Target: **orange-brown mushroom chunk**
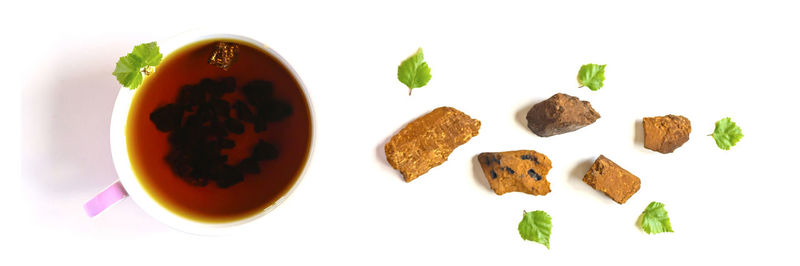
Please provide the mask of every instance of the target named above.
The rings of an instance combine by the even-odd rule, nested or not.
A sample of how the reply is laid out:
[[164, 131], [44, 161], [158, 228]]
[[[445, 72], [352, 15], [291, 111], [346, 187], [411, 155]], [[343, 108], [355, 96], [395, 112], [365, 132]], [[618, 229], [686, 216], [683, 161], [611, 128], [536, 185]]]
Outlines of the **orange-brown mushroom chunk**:
[[583, 181], [593, 188], [604, 193], [613, 200], [620, 204], [624, 203], [634, 194], [640, 189], [640, 179], [631, 173], [604, 156], [600, 155], [593, 164], [589, 170], [584, 176]]

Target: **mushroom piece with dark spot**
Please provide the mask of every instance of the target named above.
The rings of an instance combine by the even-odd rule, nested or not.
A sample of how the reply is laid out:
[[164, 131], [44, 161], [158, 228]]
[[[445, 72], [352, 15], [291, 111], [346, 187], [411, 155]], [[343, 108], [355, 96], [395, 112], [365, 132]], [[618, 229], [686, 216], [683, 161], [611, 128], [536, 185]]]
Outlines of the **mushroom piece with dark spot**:
[[532, 150], [517, 150], [519, 151], [493, 152], [482, 153], [478, 156], [478, 160], [491, 188], [499, 195], [510, 192], [521, 192], [534, 195], [547, 195], [550, 191], [550, 184], [545, 178], [551, 167], [551, 162], [545, 155]]

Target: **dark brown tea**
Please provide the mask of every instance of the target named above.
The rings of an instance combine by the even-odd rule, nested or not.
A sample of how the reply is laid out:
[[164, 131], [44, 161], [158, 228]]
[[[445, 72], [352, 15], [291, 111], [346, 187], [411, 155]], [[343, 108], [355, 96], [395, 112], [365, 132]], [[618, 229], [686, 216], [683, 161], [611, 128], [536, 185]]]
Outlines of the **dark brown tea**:
[[[311, 143], [311, 120], [309, 107], [299, 83], [279, 60], [259, 49], [233, 40], [207, 40], [186, 46], [166, 56], [135, 94], [127, 120], [126, 135], [129, 157], [138, 180], [149, 194], [164, 207], [183, 217], [204, 222], [229, 222], [252, 216], [270, 206], [293, 186], [306, 163]], [[222, 41], [238, 45], [238, 57], [226, 70], [209, 63], [209, 58]], [[196, 98], [199, 89], [201, 99]]]

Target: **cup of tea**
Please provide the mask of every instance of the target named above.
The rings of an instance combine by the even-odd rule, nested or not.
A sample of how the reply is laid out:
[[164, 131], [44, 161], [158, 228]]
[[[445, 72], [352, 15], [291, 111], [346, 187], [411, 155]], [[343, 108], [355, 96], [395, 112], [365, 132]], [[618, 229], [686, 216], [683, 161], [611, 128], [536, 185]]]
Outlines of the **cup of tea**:
[[113, 160], [119, 179], [84, 205], [87, 214], [93, 216], [128, 196], [148, 214], [175, 229], [196, 234], [218, 234], [262, 217], [283, 202], [298, 185], [309, 162], [314, 144], [314, 113], [308, 91], [298, 75], [279, 54], [258, 41], [244, 36], [205, 31], [192, 31], [157, 43], [163, 56], [162, 61], [145, 77], [141, 87], [132, 90], [123, 87], [116, 98], [110, 126], [111, 149]]

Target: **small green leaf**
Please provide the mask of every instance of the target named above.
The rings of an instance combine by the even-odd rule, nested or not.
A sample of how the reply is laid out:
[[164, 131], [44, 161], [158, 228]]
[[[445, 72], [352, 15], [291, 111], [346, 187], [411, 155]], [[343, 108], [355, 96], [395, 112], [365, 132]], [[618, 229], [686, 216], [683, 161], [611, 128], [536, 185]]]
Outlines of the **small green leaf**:
[[673, 232], [667, 212], [664, 207], [664, 204], [657, 202], [653, 201], [645, 209], [640, 217], [640, 226], [646, 233], [650, 234], [654, 234], [666, 232]]
[[580, 87], [587, 87], [594, 91], [598, 90], [603, 87], [603, 83], [605, 79], [604, 72], [606, 65], [599, 65], [589, 63], [591, 64], [586, 64], [581, 67], [578, 74], [578, 80]]
[[140, 59], [134, 56], [125, 56], [120, 58], [116, 64], [116, 68], [112, 74], [117, 78], [118, 82], [129, 89], [133, 89], [137, 88], [141, 85], [143, 78], [140, 69], [142, 64]]
[[416, 53], [405, 60], [398, 67], [398, 79], [409, 88], [409, 96], [411, 93], [411, 89], [418, 88], [425, 86], [431, 78], [430, 69], [428, 65], [424, 60], [424, 56], [421, 48], [419, 48]]
[[159, 52], [159, 48], [155, 42], [150, 43], [146, 43], [135, 46], [132, 53], [134, 55], [141, 59], [143, 63], [147, 66], [156, 66], [160, 63], [163, 55]]
[[114, 72], [112, 73], [117, 79], [120, 84], [132, 90], [137, 88], [143, 83], [143, 70], [149, 67], [151, 70], [161, 62], [163, 55], [159, 52], [159, 48], [155, 42], [146, 43], [135, 46], [132, 52], [120, 58], [116, 64]]
[[544, 245], [550, 250], [550, 245], [549, 240], [552, 227], [550, 215], [543, 211], [535, 211], [533, 212], [524, 212], [523, 218], [518, 227], [519, 235], [525, 240], [533, 241]]
[[715, 140], [718, 147], [724, 150], [730, 150], [731, 147], [736, 145], [736, 144], [743, 136], [741, 128], [737, 126], [735, 122], [732, 122], [730, 118], [726, 117], [716, 122], [715, 126], [715, 130], [712, 136]]

